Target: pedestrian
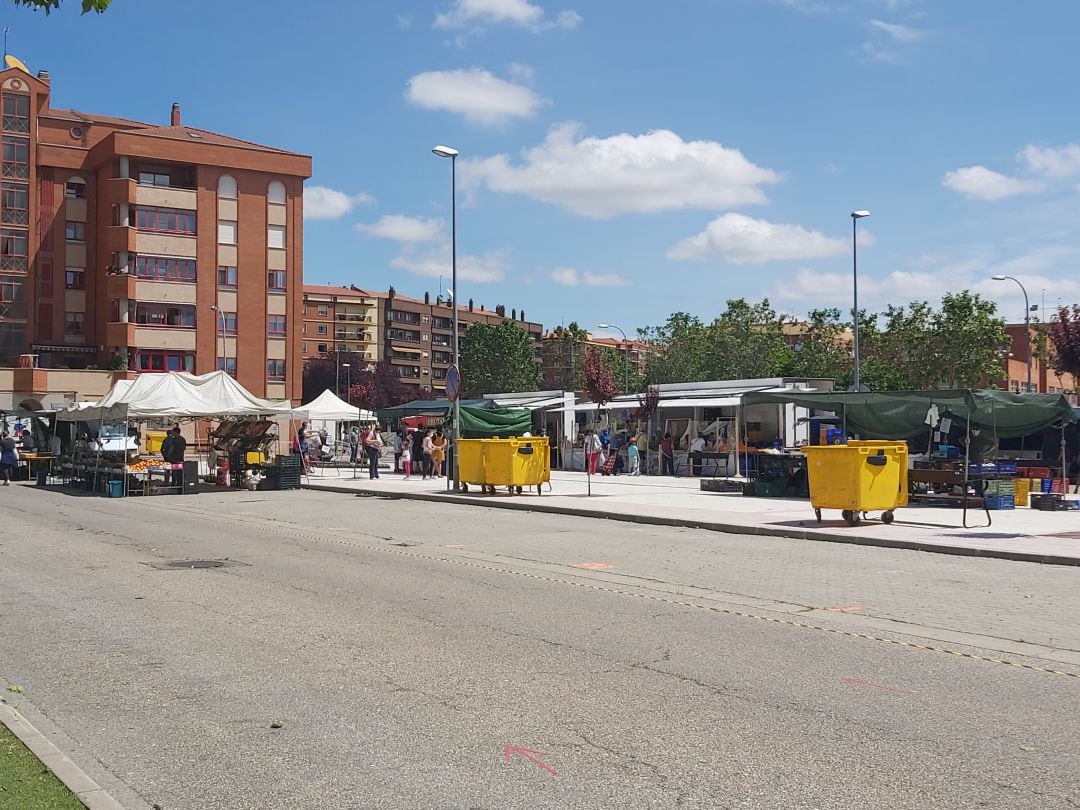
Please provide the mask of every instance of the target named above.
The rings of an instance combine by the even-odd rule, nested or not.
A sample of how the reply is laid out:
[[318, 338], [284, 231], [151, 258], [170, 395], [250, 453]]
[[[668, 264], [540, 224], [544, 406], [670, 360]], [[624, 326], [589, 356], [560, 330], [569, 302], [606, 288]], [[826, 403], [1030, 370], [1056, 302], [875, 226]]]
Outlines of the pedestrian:
[[434, 450], [434, 444], [433, 440], [434, 434], [432, 430], [427, 430], [423, 440], [423, 479], [434, 476], [433, 460]]
[[404, 480], [410, 480], [411, 476], [412, 456], [412, 450], [413, 444], [410, 436], [406, 435], [405, 439], [402, 444], [401, 455], [401, 462], [404, 472]]
[[639, 454], [639, 473], [648, 474], [647, 464], [649, 439], [647, 431], [641, 431], [638, 436], [636, 442]]
[[700, 477], [702, 473], [703, 463], [703, 459], [702, 454], [705, 450], [706, 444], [703, 434], [699, 433], [693, 440], [691, 444], [692, 475]]
[[595, 475], [602, 449], [601, 438], [592, 430], [588, 430], [585, 436], [583, 446], [585, 457], [587, 471], [589, 475]]
[[412, 448], [411, 457], [419, 472], [426, 478], [423, 464], [424, 452], [423, 446], [424, 442], [424, 435], [422, 430], [418, 428], [412, 432], [411, 440]]
[[360, 443], [359, 438], [359, 431], [358, 427], [354, 425], [351, 429], [348, 437], [348, 441], [350, 452], [350, 464], [355, 465], [357, 462], [357, 457]]
[[17, 469], [19, 458], [15, 440], [9, 433], [5, 430], [0, 438], [0, 476], [3, 480], [3, 486], [9, 486], [12, 476]]
[[1075, 494], [1080, 493], [1080, 452], [1078, 452], [1071, 462], [1068, 469], [1068, 474], [1069, 478], [1073, 484], [1073, 493]]
[[675, 476], [674, 459], [674, 445], [670, 433], [665, 433], [664, 437], [660, 443], [661, 467], [661, 475], [668, 475]]
[[364, 444], [369, 462], [369, 480], [376, 480], [380, 477], [378, 467], [383, 441], [376, 424], [369, 429], [364, 436]]
[[436, 472], [436, 478], [445, 475], [445, 463], [447, 439], [443, 434], [442, 430], [438, 429], [432, 441], [433, 446], [432, 455], [432, 460], [434, 468]]
[[628, 443], [628, 450], [629, 472], [631, 476], [640, 476], [640, 454], [635, 438]]
[[401, 465], [403, 450], [403, 442], [400, 430], [393, 434], [392, 442], [394, 453], [394, 470], [395, 472], [401, 469]]
[[183, 464], [186, 452], [187, 441], [181, 434], [180, 426], [174, 426], [162, 446], [162, 452], [163, 460], [171, 465], [170, 486], [182, 490], [184, 485]]

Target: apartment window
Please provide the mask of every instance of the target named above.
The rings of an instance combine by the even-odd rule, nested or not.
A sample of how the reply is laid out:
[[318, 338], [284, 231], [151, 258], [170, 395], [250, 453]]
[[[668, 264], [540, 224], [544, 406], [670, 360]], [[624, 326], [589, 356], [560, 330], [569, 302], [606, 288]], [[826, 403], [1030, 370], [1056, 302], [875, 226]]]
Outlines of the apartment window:
[[65, 333], [68, 335], [85, 335], [85, 313], [81, 312], [65, 312]]
[[317, 346], [317, 352], [324, 354], [328, 352], [328, 345], [325, 343], [318, 343]]
[[448, 364], [452, 363], [452, 357], [451, 353], [447, 352], [434, 351], [432, 354], [432, 359], [433, 363]]
[[286, 278], [285, 271], [268, 271], [268, 290], [272, 292], [286, 292]]
[[268, 336], [275, 337], [284, 337], [286, 334], [286, 316], [282, 315], [268, 315], [267, 330]]
[[151, 231], [189, 235], [196, 235], [196, 215], [195, 211], [159, 207], [141, 206], [135, 210], [135, 224], [138, 229]]
[[286, 232], [285, 226], [277, 225], [270, 225], [268, 228], [268, 247], [273, 248], [285, 248], [286, 244], [285, 236]]
[[394, 329], [392, 328], [387, 330], [387, 337], [391, 340], [410, 342], [420, 342], [420, 333], [416, 331], [412, 330]]
[[160, 350], [148, 350], [142, 349], [136, 352], [135, 367], [139, 372], [155, 372], [178, 371], [194, 372], [195, 364], [195, 354], [190, 352], [179, 352]]
[[238, 331], [238, 320], [236, 312], [222, 311], [219, 317], [223, 330], [223, 334], [228, 335], [236, 335]]
[[65, 275], [65, 289], [72, 290], [81, 290], [85, 289], [85, 272], [83, 268], [77, 268], [67, 267]]
[[217, 272], [217, 284], [219, 288], [226, 288], [235, 289], [238, 285], [238, 274], [236, 266], [219, 266]]
[[399, 376], [405, 378], [418, 378], [420, 375], [420, 366], [396, 366]]
[[268, 202], [274, 204], [286, 204], [286, 192], [285, 187], [280, 181], [272, 181], [268, 187]]
[[196, 281], [196, 263], [194, 259], [185, 258], [145, 255], [138, 255], [135, 260], [136, 276], [140, 278], [156, 280], [192, 282]]
[[169, 174], [165, 173], [150, 171], [140, 171], [138, 174], [138, 184], [159, 187], [167, 187], [171, 186]]
[[442, 317], [434, 317], [432, 320], [432, 326], [435, 328], [444, 329], [448, 330], [452, 328], [452, 321], [450, 318]]
[[171, 304], [156, 302], [135, 302], [135, 322], [141, 325], [162, 326], [184, 328], [194, 328], [196, 324], [196, 309], [194, 305], [182, 304]]
[[38, 297], [43, 298], [51, 298], [53, 294], [53, 280], [51, 271], [47, 270], [43, 268], [41, 273], [38, 277], [37, 282], [37, 289]]
[[23, 230], [3, 228], [0, 232], [0, 269], [27, 271], [28, 232]]
[[8, 181], [4, 181], [0, 193], [0, 210], [1, 220], [4, 224], [23, 225], [29, 225], [29, 193], [27, 184]]
[[235, 245], [237, 242], [237, 222], [232, 220], [218, 220], [218, 244]]
[[271, 359], [267, 361], [267, 378], [270, 380], [285, 380], [286, 369], [285, 366], [285, 360], [281, 359]]
[[237, 371], [237, 358], [233, 357], [226, 358], [218, 357], [217, 360], [217, 369], [225, 372], [229, 375], [235, 378]]
[[328, 335], [328, 324], [317, 324], [317, 335]]
[[27, 138], [5, 135], [3, 140], [2, 153], [2, 177], [25, 180], [29, 179], [29, 139]]
[[237, 195], [237, 185], [235, 179], [228, 175], [224, 175], [219, 178], [218, 185], [218, 194], [219, 198], [232, 199], [236, 199]]
[[321, 316], [328, 316], [328, 307], [325, 305], [319, 305], [317, 308], [317, 314]]
[[86, 184], [81, 178], [74, 177], [68, 179], [65, 185], [65, 199], [86, 199]]
[[451, 340], [449, 336], [434, 334], [432, 336], [432, 345], [434, 346], [451, 347]]
[[3, 96], [3, 132], [29, 133], [30, 95], [5, 92]]
[[447, 375], [447, 369], [434, 368], [432, 371], [432, 375], [433, 379], [440, 380], [445, 380]]
[[75, 242], [85, 242], [85, 223], [79, 222], [67, 221], [65, 229], [65, 237], [68, 241]]
[[27, 317], [27, 310], [24, 292], [24, 284], [22, 280], [9, 277], [0, 277], [0, 317], [22, 319]]
[[389, 313], [390, 319], [395, 322], [415, 324], [420, 324], [420, 313], [408, 312], [393, 310]]

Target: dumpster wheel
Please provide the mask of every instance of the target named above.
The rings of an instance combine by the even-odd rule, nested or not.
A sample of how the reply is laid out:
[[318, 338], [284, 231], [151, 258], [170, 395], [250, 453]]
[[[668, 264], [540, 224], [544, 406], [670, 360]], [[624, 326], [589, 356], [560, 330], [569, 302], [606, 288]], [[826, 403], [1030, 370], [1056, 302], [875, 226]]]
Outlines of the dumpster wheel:
[[891, 510], [882, 513], [881, 518], [882, 522], [887, 525], [893, 523], [894, 517], [894, 512]]
[[851, 526], [855, 526], [859, 525], [861, 518], [858, 511], [848, 510], [842, 510], [842, 516], [847, 523]]
[[463, 493], [467, 493], [468, 491], [468, 484], [464, 482], [461, 482], [461, 488]]
[[822, 518], [821, 509], [819, 508], [815, 508], [814, 512], [815, 511], [817, 522], [820, 523], [822, 522]]

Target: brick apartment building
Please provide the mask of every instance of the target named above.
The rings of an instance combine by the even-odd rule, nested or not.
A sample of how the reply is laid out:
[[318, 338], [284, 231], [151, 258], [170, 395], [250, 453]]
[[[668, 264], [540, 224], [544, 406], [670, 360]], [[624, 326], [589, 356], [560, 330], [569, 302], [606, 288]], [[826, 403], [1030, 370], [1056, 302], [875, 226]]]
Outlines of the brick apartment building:
[[302, 183], [312, 173], [309, 157], [182, 125], [179, 105], [173, 106], [167, 127], [50, 107], [50, 80], [44, 70], [35, 77], [14, 68], [0, 72], [3, 154], [0, 205], [0, 364], [13, 365], [26, 354], [41, 368], [79, 368], [126, 364], [137, 373], [181, 370], [202, 373], [224, 366], [254, 393], [272, 398], [301, 398]]
[[585, 362], [585, 354], [590, 347], [612, 350], [625, 357], [640, 376], [644, 376], [647, 362], [656, 349], [650, 344], [643, 340], [602, 337], [589, 333], [583, 343], [572, 352], [565, 339], [553, 333], [546, 333], [543, 338], [542, 362], [543, 368], [543, 388], [554, 390], [574, 388], [574, 379], [581, 381]]
[[[304, 285], [303, 355], [306, 359], [341, 350], [363, 352], [368, 362], [387, 361], [396, 369], [403, 382], [422, 388], [430, 388], [437, 395], [441, 395], [445, 387], [445, 377], [453, 358], [452, 337], [453, 310], [449, 301], [425, 293], [423, 299], [402, 296], [392, 287], [387, 291], [373, 292], [354, 288]], [[543, 329], [541, 324], [527, 321], [523, 310], [512, 309], [508, 316], [503, 305], [489, 310], [471, 300], [458, 308], [459, 330], [462, 335], [469, 324], [481, 322], [496, 325], [510, 319], [530, 336], [539, 362]]]
[[[1015, 393], [1024, 392], [1027, 387], [1027, 347], [1025, 339], [1026, 324], [1007, 324], [1005, 329], [1010, 341], [1010, 346], [1003, 364], [1006, 376], [996, 382], [997, 387]], [[1032, 391], [1039, 393], [1065, 393], [1073, 404], [1077, 405], [1077, 381], [1069, 374], [1059, 375], [1041, 360], [1036, 353], [1031, 360], [1031, 370]], [[1033, 325], [1030, 329], [1032, 344], [1036, 340], [1038, 327]]]

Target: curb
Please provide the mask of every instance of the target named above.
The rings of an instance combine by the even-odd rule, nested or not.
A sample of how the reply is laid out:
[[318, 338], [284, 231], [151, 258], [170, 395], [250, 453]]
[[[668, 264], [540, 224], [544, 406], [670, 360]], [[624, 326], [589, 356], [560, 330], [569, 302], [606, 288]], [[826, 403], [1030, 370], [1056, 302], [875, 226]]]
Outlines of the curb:
[[42, 763], [51, 772], [90, 810], [124, 810], [121, 805], [54, 745], [13, 707], [6, 703], [0, 701], [0, 720]]
[[451, 494], [408, 493], [329, 486], [314, 486], [304, 483], [303, 489], [352, 495], [358, 497], [377, 497], [396, 500], [412, 500], [573, 516], [594, 519], [673, 527], [698, 529], [725, 533], [784, 538], [946, 554], [1065, 566], [1080, 566], [1080, 558], [1066, 556], [1037, 554], [1001, 549], [973, 548], [962, 546], [850, 535], [785, 527], [755, 526], [644, 515], [630, 515], [619, 513], [602, 515], [590, 510], [537, 503], [533, 499], [517, 501], [484, 501], [469, 496], [464, 500]]

